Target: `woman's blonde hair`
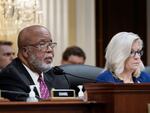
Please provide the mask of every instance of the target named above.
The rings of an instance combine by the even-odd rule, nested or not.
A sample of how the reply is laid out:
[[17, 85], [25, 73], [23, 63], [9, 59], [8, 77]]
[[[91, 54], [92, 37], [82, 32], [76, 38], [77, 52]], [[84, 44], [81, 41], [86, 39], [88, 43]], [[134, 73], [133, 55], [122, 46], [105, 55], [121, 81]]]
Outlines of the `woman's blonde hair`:
[[[117, 34], [113, 36], [106, 49], [105, 59], [106, 59], [105, 69], [108, 70], [109, 70], [114, 73], [114, 75], [118, 76], [119, 75], [123, 72], [126, 59], [129, 57], [131, 52], [132, 46], [135, 41], [138, 41], [140, 46], [140, 49], [144, 48], [143, 47], [143, 42], [139, 36], [138, 35], [131, 32], [121, 32], [117, 33]], [[139, 68], [134, 74], [135, 77], [139, 76], [142, 69], [143, 70], [144, 68], [144, 64], [143, 66], [142, 60]]]

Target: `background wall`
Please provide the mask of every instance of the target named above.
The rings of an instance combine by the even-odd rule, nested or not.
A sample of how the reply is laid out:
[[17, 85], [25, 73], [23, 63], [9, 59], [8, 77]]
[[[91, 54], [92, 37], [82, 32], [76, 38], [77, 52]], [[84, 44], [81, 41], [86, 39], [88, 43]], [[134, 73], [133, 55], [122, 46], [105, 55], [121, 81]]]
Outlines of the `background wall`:
[[147, 11], [147, 65], [150, 65], [150, 0], [147, 0], [146, 4], [148, 5], [146, 5]]
[[[60, 65], [61, 55], [65, 48], [71, 45], [77, 45], [81, 47], [85, 52], [87, 56], [86, 64], [99, 66], [103, 67], [105, 63], [104, 54], [105, 56], [105, 49], [112, 36], [116, 33], [122, 31], [130, 31], [139, 34], [144, 41], [144, 56], [142, 57], [145, 65], [150, 65], [150, 35], [150, 1], [148, 0], [91, 0], [39, 0], [40, 4], [40, 8], [42, 11], [41, 16], [43, 20], [41, 23], [48, 28], [51, 32], [54, 39], [58, 44], [55, 50], [55, 56], [54, 60], [53, 65]], [[14, 47], [17, 53], [17, 45], [16, 47], [17, 39], [17, 34], [12, 34], [6, 37], [3, 36], [1, 31], [0, 36], [0, 40], [10, 40], [14, 42]]]
[[150, 40], [147, 40], [150, 38], [147, 38], [147, 32], [149, 35], [149, 28], [149, 26], [147, 30], [147, 21], [150, 15], [146, 13], [147, 11], [149, 12], [146, 7], [147, 1], [145, 0], [96, 0], [96, 51], [97, 55], [96, 61], [96, 65], [102, 67], [105, 65], [105, 58], [104, 60], [105, 53], [105, 49], [107, 46], [113, 35], [114, 35], [119, 32], [125, 31], [129, 32], [133, 32], [139, 35], [143, 41], [144, 42], [144, 46], [143, 51], [144, 49], [144, 54], [142, 57], [142, 59], [145, 65], [149, 65], [148, 62], [149, 57], [150, 57], [148, 52], [149, 52], [150, 47], [149, 49], [148, 43]]
[[60, 64], [62, 52], [63, 52], [65, 48], [71, 45], [77, 45], [81, 47], [85, 52], [87, 56], [86, 64], [93, 65], [95, 65], [95, 12], [95, 1], [93, 0], [40, 0], [41, 8], [43, 11], [43, 16], [44, 22], [43, 24], [49, 28], [52, 34], [54, 39], [58, 44], [55, 50], [55, 56], [54, 60], [53, 65], [58, 65]]

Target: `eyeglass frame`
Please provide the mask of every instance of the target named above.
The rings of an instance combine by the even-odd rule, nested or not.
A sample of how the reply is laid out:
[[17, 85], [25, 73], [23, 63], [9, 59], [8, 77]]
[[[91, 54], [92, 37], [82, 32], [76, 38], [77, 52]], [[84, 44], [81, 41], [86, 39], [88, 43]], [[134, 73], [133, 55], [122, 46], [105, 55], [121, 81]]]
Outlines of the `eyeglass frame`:
[[[39, 43], [33, 44], [29, 44], [26, 46], [31, 46], [37, 48], [38, 48], [39, 51], [44, 51], [44, 52], [48, 50], [50, 46], [51, 49], [55, 49], [54, 48], [57, 44], [57, 42], [41, 42], [44, 44], [40, 44], [40, 41]], [[43, 46], [43, 47], [42, 48], [42, 46]]]
[[130, 57], [135, 57], [137, 53], [140, 57], [143, 55], [143, 52], [144, 54], [143, 50], [136, 50], [138, 51], [131, 50], [130, 55]]

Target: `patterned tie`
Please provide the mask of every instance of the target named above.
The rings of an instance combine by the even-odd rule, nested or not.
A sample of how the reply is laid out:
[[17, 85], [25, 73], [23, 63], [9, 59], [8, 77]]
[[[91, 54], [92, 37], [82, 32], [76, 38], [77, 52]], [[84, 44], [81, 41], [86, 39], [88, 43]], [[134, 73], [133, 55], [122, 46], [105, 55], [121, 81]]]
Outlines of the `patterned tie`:
[[38, 79], [39, 84], [40, 88], [41, 98], [46, 99], [50, 96], [49, 91], [46, 84], [41, 75], [40, 75]]

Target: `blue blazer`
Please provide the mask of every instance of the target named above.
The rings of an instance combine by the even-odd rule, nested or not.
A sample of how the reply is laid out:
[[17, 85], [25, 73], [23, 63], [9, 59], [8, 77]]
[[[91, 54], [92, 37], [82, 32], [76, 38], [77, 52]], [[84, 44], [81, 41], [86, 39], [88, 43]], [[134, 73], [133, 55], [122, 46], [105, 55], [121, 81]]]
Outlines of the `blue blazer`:
[[[111, 72], [107, 70], [103, 72], [98, 75], [96, 79], [96, 82], [111, 83], [123, 83], [123, 81], [118, 78], [114, 76], [113, 76], [112, 72]], [[133, 77], [134, 84], [135, 83], [149, 83], [150, 81], [150, 75], [149, 74], [142, 71], [139, 77], [135, 78], [137, 77]]]

